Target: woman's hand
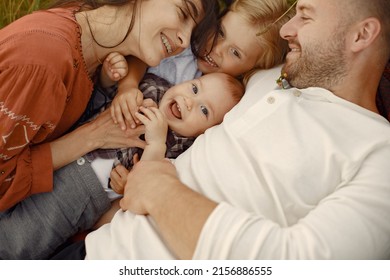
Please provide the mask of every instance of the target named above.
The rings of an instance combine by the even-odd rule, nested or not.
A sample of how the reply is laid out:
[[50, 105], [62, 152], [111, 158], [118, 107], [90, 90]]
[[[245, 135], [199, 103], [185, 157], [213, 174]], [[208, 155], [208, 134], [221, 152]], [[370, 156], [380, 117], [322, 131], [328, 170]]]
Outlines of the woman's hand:
[[109, 110], [107, 110], [102, 113], [94, 120], [61, 137], [50, 143], [52, 155], [53, 167], [55, 170], [75, 160], [91, 151], [98, 149], [138, 147], [144, 149], [145, 147], [145, 142], [138, 137], [146, 132], [143, 125], [133, 129], [128, 129], [124, 131], [116, 124], [112, 121]]
[[137, 88], [133, 88], [123, 92], [118, 91], [118, 92], [112, 102], [110, 108], [111, 112], [111, 116], [115, 123], [119, 124], [120, 128], [123, 130], [127, 129], [126, 122], [130, 128], [135, 128], [139, 123], [139, 122], [135, 115], [143, 101], [143, 95], [141, 91]]
[[138, 137], [145, 133], [145, 126], [139, 126], [134, 129], [130, 129], [122, 130], [119, 125], [114, 123], [110, 116], [110, 112], [106, 110], [97, 118], [89, 124], [91, 126], [90, 133], [87, 137], [88, 137], [89, 141], [93, 143], [95, 149], [100, 148], [102, 149], [117, 148], [138, 147], [143, 149], [145, 146], [145, 142]]

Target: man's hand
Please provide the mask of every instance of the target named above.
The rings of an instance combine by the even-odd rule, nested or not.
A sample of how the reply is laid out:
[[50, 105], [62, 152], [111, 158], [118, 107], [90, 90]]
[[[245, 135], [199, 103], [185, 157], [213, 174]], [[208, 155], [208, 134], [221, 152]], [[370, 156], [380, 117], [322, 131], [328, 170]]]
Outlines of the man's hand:
[[163, 192], [167, 191], [176, 184], [181, 184], [177, 177], [175, 168], [169, 160], [162, 160], [158, 161], [141, 161], [136, 164], [128, 175], [124, 193], [124, 197], [120, 201], [120, 207], [124, 210], [129, 210], [134, 213], [139, 214], [147, 215], [150, 211], [149, 207], [153, 205], [155, 201], [162, 199], [167, 199]]

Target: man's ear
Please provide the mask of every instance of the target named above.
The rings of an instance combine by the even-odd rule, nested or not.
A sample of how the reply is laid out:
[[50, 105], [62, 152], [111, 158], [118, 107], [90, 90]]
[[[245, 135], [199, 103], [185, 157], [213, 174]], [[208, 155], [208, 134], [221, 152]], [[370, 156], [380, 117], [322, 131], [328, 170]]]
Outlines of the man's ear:
[[379, 34], [381, 30], [381, 25], [380, 21], [376, 18], [372, 17], [370, 17], [358, 23], [353, 30], [354, 34], [353, 37], [353, 41], [351, 46], [351, 50], [354, 52], [358, 52], [366, 48], [372, 44], [375, 41]]

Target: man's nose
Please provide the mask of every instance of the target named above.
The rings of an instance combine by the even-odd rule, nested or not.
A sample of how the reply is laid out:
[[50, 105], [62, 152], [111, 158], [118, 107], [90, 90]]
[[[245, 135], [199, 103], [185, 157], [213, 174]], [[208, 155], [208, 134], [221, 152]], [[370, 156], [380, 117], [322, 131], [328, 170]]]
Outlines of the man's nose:
[[288, 39], [296, 36], [297, 32], [298, 25], [297, 16], [295, 16], [292, 18], [281, 27], [280, 32], [279, 32], [281, 37], [286, 40], [288, 40]]

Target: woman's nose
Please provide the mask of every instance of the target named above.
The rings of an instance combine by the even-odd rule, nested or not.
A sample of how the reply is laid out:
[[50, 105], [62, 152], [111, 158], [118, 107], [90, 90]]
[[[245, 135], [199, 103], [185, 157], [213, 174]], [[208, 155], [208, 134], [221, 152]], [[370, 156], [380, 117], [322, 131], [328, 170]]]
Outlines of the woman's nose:
[[177, 35], [179, 42], [179, 46], [185, 49], [185, 48], [189, 47], [190, 43], [191, 36], [192, 32], [192, 26], [188, 25], [183, 26], [183, 27], [177, 34]]

